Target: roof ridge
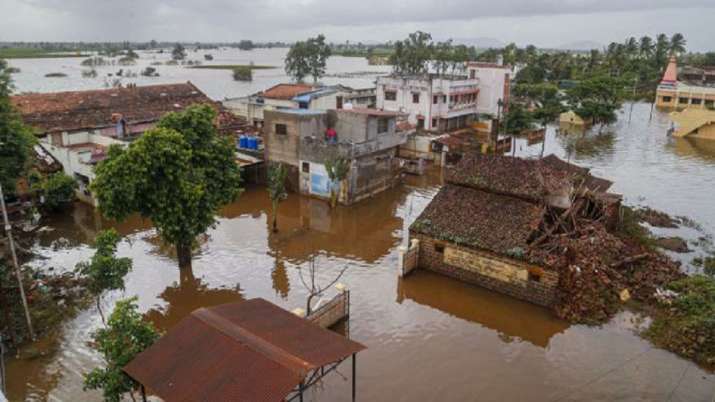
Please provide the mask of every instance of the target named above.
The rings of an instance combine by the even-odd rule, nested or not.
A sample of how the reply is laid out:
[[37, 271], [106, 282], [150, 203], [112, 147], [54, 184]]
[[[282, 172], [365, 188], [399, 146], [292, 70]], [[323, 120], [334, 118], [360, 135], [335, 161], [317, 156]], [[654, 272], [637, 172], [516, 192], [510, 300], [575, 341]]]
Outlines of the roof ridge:
[[227, 336], [243, 344], [254, 351], [298, 374], [302, 377], [306, 375], [309, 370], [315, 368], [312, 364], [269, 342], [252, 332], [221, 316], [210, 309], [206, 308], [200, 308], [192, 313], [196, 318]]

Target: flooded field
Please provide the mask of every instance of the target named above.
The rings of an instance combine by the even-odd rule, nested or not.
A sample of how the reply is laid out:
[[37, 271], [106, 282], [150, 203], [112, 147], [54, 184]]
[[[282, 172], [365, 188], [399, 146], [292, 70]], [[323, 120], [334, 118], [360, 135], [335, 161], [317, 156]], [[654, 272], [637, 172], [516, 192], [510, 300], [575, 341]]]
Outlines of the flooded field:
[[[265, 188], [248, 188], [237, 202], [222, 210], [219, 225], [208, 233], [194, 261], [194, 277], [181, 277], [169, 248], [163, 247], [149, 224], [136, 218], [119, 224], [102, 220], [94, 210], [83, 205], [45, 222], [49, 230], [42, 232], [33, 250], [41, 256], [31, 264], [55, 272], [71, 269], [93, 252], [87, 247], [99, 230], [111, 226], [127, 237], [118, 254], [134, 258], [134, 270], [128, 275], [126, 291], [113, 293], [104, 299], [104, 311], [109, 311], [117, 299], [137, 295], [141, 307], [158, 327], [167, 330], [196, 308], [261, 297], [288, 309], [304, 306], [306, 294], [297, 272], [315, 257], [320, 280], [329, 281], [346, 265], [347, 270], [341, 281], [351, 289], [351, 318], [346, 333], [369, 348], [358, 356], [358, 398], [365, 401], [503, 401], [522, 400], [555, 401], [671, 400], [710, 402], [715, 394], [715, 376], [673, 354], [654, 347], [634, 333], [644, 319], [625, 311], [603, 326], [570, 325], [557, 319], [547, 310], [444, 277], [420, 271], [402, 280], [397, 274], [397, 247], [405, 242], [405, 231], [442, 185], [438, 170], [428, 176], [407, 178], [401, 186], [352, 207], [330, 210], [326, 203], [292, 194], [280, 207], [279, 234], [269, 231], [270, 204]], [[608, 138], [565, 136], [550, 127], [544, 150], [593, 168], [594, 172], [615, 181], [614, 191], [624, 194], [627, 203], [653, 206], [671, 214], [688, 216], [703, 226], [668, 231], [693, 240], [715, 232], [715, 151], [700, 144], [666, 138], [667, 116], [656, 112], [650, 120], [650, 105], [637, 104], [628, 123], [629, 106]], [[10, 400], [97, 401], [100, 395], [82, 391], [82, 374], [101, 362], [87, 344], [91, 332], [101, 324], [95, 308], [89, 308], [65, 324], [56, 336], [35, 348], [46, 355], [29, 360], [8, 361]], [[310, 399], [324, 401], [350, 400], [349, 366], [345, 367], [310, 394]], [[517, 154], [538, 155], [543, 147], [518, 141]], [[678, 257], [687, 262], [703, 250]]]
[[[143, 85], [173, 83], [190, 81], [196, 85], [210, 97], [215, 100], [248, 95], [290, 80], [284, 72], [284, 59], [288, 49], [284, 48], [244, 50], [232, 49], [187, 51], [187, 60], [198, 60], [204, 65], [246, 65], [251, 64], [276, 67], [271, 69], [253, 69], [253, 80], [249, 82], [233, 81], [231, 70], [197, 69], [179, 65], [163, 65], [172, 58], [170, 49], [163, 53], [140, 51], [136, 65], [126, 66], [113, 65], [96, 67], [98, 77], [88, 78], [82, 77], [82, 71], [90, 69], [80, 65], [85, 58], [9, 59], [10, 66], [19, 68], [20, 72], [12, 75], [18, 92], [50, 92], [105, 88], [110, 84], [120, 69], [124, 72], [130, 71], [139, 76], [120, 80], [123, 84], [132, 83]], [[357, 88], [364, 88], [374, 86], [375, 76], [391, 71], [391, 66], [369, 66], [365, 58], [343, 57], [331, 57], [327, 63], [326, 76], [321, 81], [326, 84], [341, 84]], [[155, 68], [159, 77], [145, 77], [138, 74], [148, 66]], [[45, 74], [63, 72], [67, 77], [49, 78]], [[204, 54], [210, 54], [215, 58], [211, 61], [204, 61]]]

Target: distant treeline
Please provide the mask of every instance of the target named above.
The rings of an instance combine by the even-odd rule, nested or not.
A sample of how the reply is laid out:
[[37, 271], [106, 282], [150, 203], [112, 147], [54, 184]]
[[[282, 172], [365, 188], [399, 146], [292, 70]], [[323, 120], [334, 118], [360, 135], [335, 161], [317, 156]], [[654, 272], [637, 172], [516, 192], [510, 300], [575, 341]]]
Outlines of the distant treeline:
[[128, 41], [104, 42], [0, 42], [0, 50], [5, 49], [35, 49], [36, 51], [51, 52], [72, 52], [93, 51], [97, 52], [113, 50], [145, 50], [169, 48], [174, 47], [177, 43], [181, 43], [184, 47], [192, 49], [216, 49], [220, 47], [239, 48], [247, 50], [254, 48], [277, 48], [290, 46], [285, 42], [255, 42], [248, 40], [244, 40], [233, 42], [194, 42], [160, 41], [152, 40], [147, 42], [134, 42]]

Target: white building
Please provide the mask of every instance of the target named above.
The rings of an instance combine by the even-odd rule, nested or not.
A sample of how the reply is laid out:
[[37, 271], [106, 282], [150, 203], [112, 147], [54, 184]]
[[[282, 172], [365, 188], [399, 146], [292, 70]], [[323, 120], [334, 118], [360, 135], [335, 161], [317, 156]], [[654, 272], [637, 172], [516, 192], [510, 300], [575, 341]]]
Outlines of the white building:
[[400, 76], [394, 75], [379, 77], [377, 81], [377, 109], [399, 112], [409, 114], [408, 121], [419, 129], [438, 130], [442, 131], [464, 127], [476, 119], [479, 93], [479, 79], [465, 76], [442, 76], [431, 74], [416, 76]]
[[501, 113], [503, 113], [499, 106], [500, 99], [504, 105], [508, 105], [510, 93], [510, 81], [512, 73], [512, 67], [500, 64], [477, 62], [469, 62], [467, 65], [467, 73], [470, 78], [479, 80], [479, 97], [477, 105], [477, 112], [480, 114], [488, 114], [495, 118]]
[[236, 115], [245, 119], [255, 127], [262, 127], [264, 120], [263, 112], [267, 110], [296, 109], [325, 110], [334, 109], [341, 109], [347, 104], [362, 108], [374, 107], [375, 101], [375, 88], [355, 89], [340, 85], [319, 87], [305, 84], [278, 84], [264, 91], [244, 97], [227, 99], [222, 102], [224, 106]]

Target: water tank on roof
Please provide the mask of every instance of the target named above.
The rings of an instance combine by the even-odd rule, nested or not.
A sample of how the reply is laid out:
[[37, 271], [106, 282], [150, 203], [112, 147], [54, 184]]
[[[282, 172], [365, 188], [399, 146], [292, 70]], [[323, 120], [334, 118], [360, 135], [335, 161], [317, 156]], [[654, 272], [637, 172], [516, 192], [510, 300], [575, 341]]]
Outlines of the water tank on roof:
[[243, 135], [241, 135], [239, 141], [239, 148], [246, 148], [248, 147], [247, 142], [247, 136]]
[[258, 148], [257, 140], [256, 137], [252, 136], [249, 136], [247, 139], [247, 148], [254, 150], [257, 150]]

